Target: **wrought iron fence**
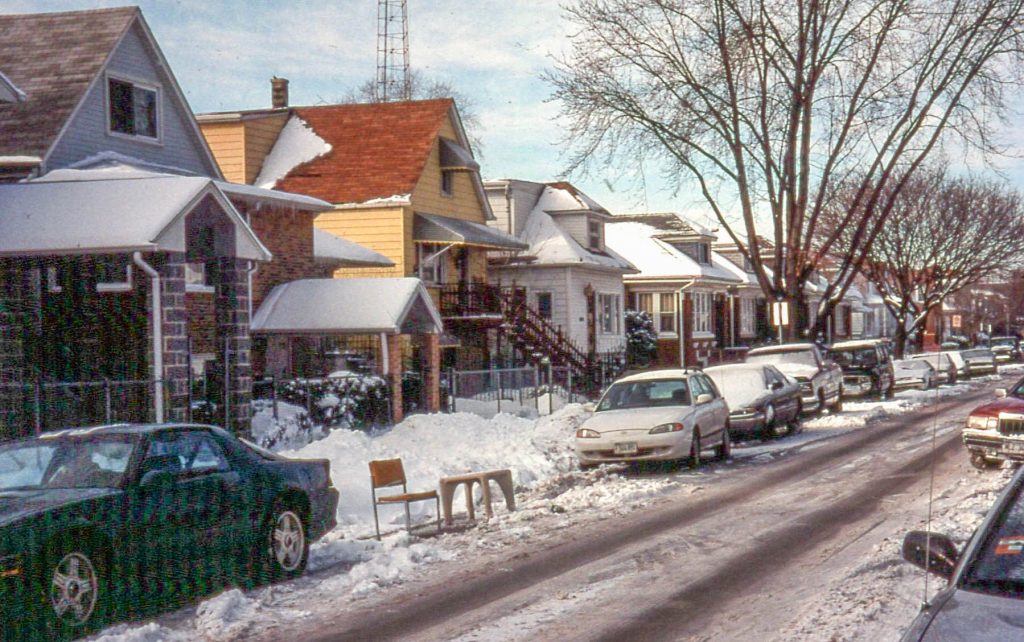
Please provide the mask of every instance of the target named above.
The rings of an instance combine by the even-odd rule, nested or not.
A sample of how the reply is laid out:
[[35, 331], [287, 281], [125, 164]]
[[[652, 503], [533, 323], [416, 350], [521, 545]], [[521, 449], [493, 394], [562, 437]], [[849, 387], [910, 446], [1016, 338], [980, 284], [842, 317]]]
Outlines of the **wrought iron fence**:
[[567, 366], [530, 367], [461, 371], [449, 371], [448, 376], [448, 410], [452, 412], [469, 412], [485, 416], [492, 416], [500, 412], [524, 415], [548, 415], [572, 403], [584, 402], [588, 399], [574, 380], [573, 369]]

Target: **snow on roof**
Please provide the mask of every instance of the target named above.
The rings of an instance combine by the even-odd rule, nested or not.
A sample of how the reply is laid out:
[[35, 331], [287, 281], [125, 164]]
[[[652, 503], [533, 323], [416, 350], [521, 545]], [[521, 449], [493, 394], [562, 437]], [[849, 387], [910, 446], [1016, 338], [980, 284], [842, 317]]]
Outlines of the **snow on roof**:
[[582, 211], [589, 211], [601, 214], [608, 215], [608, 211], [597, 202], [568, 182], [553, 182], [547, 184], [534, 209], [550, 213], [555, 212]]
[[660, 231], [644, 222], [606, 222], [606, 244], [631, 263], [639, 270], [639, 274], [624, 277], [628, 280], [658, 278], [705, 279], [737, 284], [744, 282], [720, 264], [702, 265], [669, 243], [656, 238]]
[[[637, 271], [632, 264], [615, 252], [609, 249], [604, 253], [592, 252], [585, 248], [555, 222], [545, 208], [545, 197], [553, 192], [566, 193], [562, 190], [547, 187], [537, 204], [530, 213], [522, 233], [522, 240], [530, 245], [527, 254], [537, 258], [531, 265], [543, 264], [548, 265], [578, 264], [597, 266], [632, 272]], [[548, 199], [547, 203], [551, 203], [555, 199]]]
[[[748, 272], [718, 252], [712, 251], [711, 256], [714, 265], [728, 272], [733, 276], [749, 286], [760, 287], [760, 285], [755, 274]], [[770, 279], [772, 273], [770, 269], [766, 267], [764, 268]]]
[[396, 264], [385, 256], [352, 241], [345, 239], [320, 228], [314, 228], [314, 254], [315, 258], [336, 262], [344, 266], [358, 266], [391, 267]]
[[332, 146], [314, 132], [307, 122], [297, 116], [292, 115], [281, 131], [273, 147], [264, 160], [260, 173], [254, 182], [257, 187], [268, 189], [272, 188], [283, 178], [298, 166], [331, 152]]
[[[176, 167], [157, 165], [115, 152], [108, 151], [91, 156], [64, 169], [56, 169], [32, 181], [35, 182], [61, 181], [62, 182], [191, 176], [195, 175]], [[278, 205], [306, 211], [323, 212], [334, 208], [332, 204], [313, 197], [218, 180], [213, 180], [221, 191], [240, 200], [257, 203]]]
[[271, 291], [253, 317], [252, 332], [266, 334], [394, 334], [437, 333], [442, 331], [443, 325], [430, 296], [420, 280], [415, 278], [350, 278], [346, 279], [304, 279], [278, 285]]

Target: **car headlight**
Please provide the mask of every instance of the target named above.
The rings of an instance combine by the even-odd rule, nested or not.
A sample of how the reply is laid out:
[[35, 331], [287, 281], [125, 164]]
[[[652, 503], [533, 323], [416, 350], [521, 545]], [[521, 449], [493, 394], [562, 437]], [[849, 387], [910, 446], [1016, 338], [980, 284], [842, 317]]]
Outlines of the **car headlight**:
[[998, 428], [998, 417], [988, 417], [980, 415], [972, 415], [968, 417], [967, 424], [968, 428], [980, 430], [994, 430]]
[[16, 555], [10, 555], [12, 556], [0, 557], [0, 579], [10, 577], [14, 577], [19, 576], [22, 572], [22, 566], [20, 557]]
[[576, 431], [576, 438], [600, 438], [600, 433], [594, 430], [585, 428], [581, 428]]
[[649, 431], [649, 434], [658, 434], [681, 431], [684, 429], [684, 425], [680, 423], [667, 423], [656, 426]]
[[756, 408], [744, 407], [745, 408], [740, 408], [730, 413], [737, 418], [748, 418], [754, 416], [758, 414], [758, 410]]

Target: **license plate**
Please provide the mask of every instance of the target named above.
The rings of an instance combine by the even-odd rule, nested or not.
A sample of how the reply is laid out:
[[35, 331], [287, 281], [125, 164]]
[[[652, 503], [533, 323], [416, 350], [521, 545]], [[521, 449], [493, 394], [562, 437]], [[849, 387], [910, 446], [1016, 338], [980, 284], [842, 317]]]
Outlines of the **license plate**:
[[1024, 453], [1024, 443], [1010, 442], [1005, 442], [1003, 447], [1006, 452], [1019, 453]]
[[632, 455], [638, 453], [638, 447], [636, 442], [623, 442], [614, 444], [614, 454], [619, 455]]

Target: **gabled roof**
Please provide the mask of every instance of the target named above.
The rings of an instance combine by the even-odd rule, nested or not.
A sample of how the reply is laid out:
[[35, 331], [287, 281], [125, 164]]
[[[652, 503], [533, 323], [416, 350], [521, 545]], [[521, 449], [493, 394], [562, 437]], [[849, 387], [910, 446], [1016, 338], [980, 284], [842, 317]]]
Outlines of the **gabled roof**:
[[715, 260], [711, 265], [702, 265], [671, 244], [659, 238], [664, 231], [646, 223], [633, 221], [619, 222], [617, 216], [615, 222], [606, 223], [606, 243], [613, 249], [629, 261], [639, 270], [639, 274], [625, 276], [625, 280], [645, 280], [649, 279], [662, 280], [697, 279], [704, 281], [738, 285], [744, 282]]
[[594, 200], [567, 181], [548, 182], [538, 202], [536, 207], [546, 212], [551, 213], [575, 211], [586, 211], [606, 215], [610, 215], [606, 209]]
[[26, 100], [18, 103], [0, 103], [0, 155], [26, 155], [44, 157], [128, 27], [140, 12], [136, 7], [53, 13], [0, 15], [0, 67], [12, 82], [26, 94]]
[[631, 213], [614, 215], [615, 222], [633, 222], [642, 223], [654, 229], [660, 235], [676, 237], [698, 236], [716, 238], [716, 232], [685, 219], [675, 212], [651, 212], [649, 213]]
[[330, 151], [291, 170], [274, 186], [280, 189], [312, 195], [334, 203], [356, 203], [411, 194], [425, 168], [430, 153], [446, 117], [453, 108], [454, 102], [450, 99], [362, 104], [345, 104], [292, 108], [292, 114], [306, 123], [318, 137], [331, 146]]

